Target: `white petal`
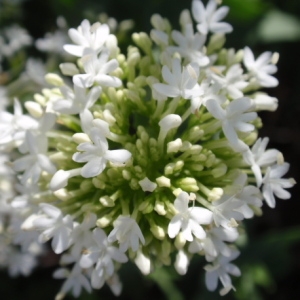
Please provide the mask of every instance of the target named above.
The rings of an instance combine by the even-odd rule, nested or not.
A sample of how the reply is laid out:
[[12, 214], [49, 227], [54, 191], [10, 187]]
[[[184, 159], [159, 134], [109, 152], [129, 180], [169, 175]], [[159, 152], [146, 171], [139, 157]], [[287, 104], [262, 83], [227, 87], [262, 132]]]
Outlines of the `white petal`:
[[175, 215], [171, 220], [168, 226], [168, 234], [170, 238], [173, 238], [178, 235], [179, 232], [182, 224], [181, 217], [180, 215]]
[[94, 177], [100, 174], [105, 169], [107, 160], [101, 157], [97, 157], [95, 158], [94, 158], [84, 165], [82, 169], [81, 170], [81, 175], [85, 178], [89, 178]]
[[50, 217], [54, 219], [58, 219], [62, 214], [60, 210], [56, 207], [46, 203], [42, 203], [39, 205], [42, 210]]

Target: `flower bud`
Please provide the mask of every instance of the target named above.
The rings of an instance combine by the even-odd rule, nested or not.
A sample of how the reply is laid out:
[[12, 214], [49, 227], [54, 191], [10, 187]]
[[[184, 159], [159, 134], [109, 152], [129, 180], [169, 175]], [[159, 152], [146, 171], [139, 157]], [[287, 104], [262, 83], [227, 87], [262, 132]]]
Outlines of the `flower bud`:
[[138, 251], [135, 260], [134, 260], [137, 266], [144, 275], [148, 275], [151, 271], [151, 262], [148, 256], [147, 258], [141, 251]]
[[60, 170], [55, 173], [50, 182], [50, 188], [52, 191], [56, 191], [67, 186], [69, 178], [80, 175], [81, 169], [82, 168], [78, 168], [78, 169], [69, 170], [69, 171]]
[[151, 192], [152, 192], [156, 189], [157, 185], [157, 184], [151, 181], [146, 177], [142, 180], [141, 180], [138, 182], [144, 192], [146, 191]]
[[181, 233], [183, 232], [178, 232], [180, 233], [176, 236], [174, 244], [175, 246], [178, 250], [182, 249], [185, 245], [186, 243], [186, 239], [185, 239], [183, 234]]
[[175, 139], [177, 140], [168, 143], [167, 146], [167, 153], [173, 153], [173, 152], [175, 153], [179, 151], [183, 144], [182, 145], [182, 140], [179, 138]]
[[152, 225], [150, 228], [150, 229], [153, 234], [157, 239], [162, 240], [164, 239], [166, 234], [165, 233], [164, 229], [161, 227], [157, 225]]
[[179, 179], [177, 182], [178, 186], [184, 191], [189, 192], [197, 192], [199, 189], [197, 182], [194, 178], [190, 177], [185, 177], [187, 178]]
[[106, 207], [113, 207], [115, 204], [113, 200], [112, 198], [111, 200], [111, 198], [107, 196], [103, 196], [102, 198], [101, 196], [99, 200], [101, 204]]
[[164, 176], [162, 176], [157, 178], [156, 177], [156, 181], [159, 187], [170, 187], [171, 185], [171, 183], [170, 179]]
[[36, 118], [40, 118], [43, 114], [43, 110], [41, 106], [41, 105], [36, 102], [32, 101], [26, 101], [24, 105], [28, 111], [32, 116]]
[[154, 210], [160, 215], [165, 215], [166, 213], [165, 206], [164, 208], [164, 203], [160, 201], [157, 200], [155, 203]]
[[68, 76], [73, 76], [80, 73], [78, 69], [75, 64], [71, 63], [61, 63], [59, 66], [60, 69], [63, 75]]
[[224, 192], [222, 188], [213, 188], [210, 192], [208, 196], [208, 200], [211, 201], [215, 201], [220, 199]]
[[101, 218], [100, 218], [96, 221], [96, 225], [101, 228], [104, 228], [108, 226], [112, 221], [112, 220], [111, 216], [107, 216], [109, 215], [105, 216]]
[[57, 86], [59, 87], [64, 85], [64, 82], [62, 78], [56, 74], [52, 73], [49, 73], [45, 75], [45, 78], [46, 82], [52, 85]]

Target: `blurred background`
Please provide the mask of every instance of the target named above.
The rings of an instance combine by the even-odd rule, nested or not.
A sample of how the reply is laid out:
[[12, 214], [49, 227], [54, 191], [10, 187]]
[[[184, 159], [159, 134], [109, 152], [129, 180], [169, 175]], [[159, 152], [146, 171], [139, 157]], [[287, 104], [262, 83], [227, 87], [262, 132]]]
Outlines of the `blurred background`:
[[[222, 297], [217, 292], [211, 293], [205, 289], [203, 267], [206, 263], [200, 257], [193, 260], [185, 277], [178, 275], [172, 267], [157, 270], [148, 277], [142, 276], [135, 266], [129, 264], [123, 267], [120, 273], [124, 286], [122, 295], [118, 299], [123, 300], [152, 299], [185, 300], [207, 299], [270, 300], [300, 299], [300, 207], [299, 194], [299, 184], [290, 190], [292, 198], [286, 201], [278, 201], [275, 209], [264, 208], [264, 215], [246, 222], [247, 240], [240, 244], [241, 256], [235, 263], [241, 268], [242, 276], [234, 281], [237, 291]], [[267, 90], [268, 94], [279, 99], [279, 107], [276, 112], [265, 112], [260, 114], [264, 124], [259, 136], [270, 138], [269, 148], [279, 149], [291, 166], [288, 177], [293, 177], [299, 183], [300, 127], [300, 0], [224, 0], [222, 4], [230, 6], [230, 12], [226, 20], [234, 26], [234, 32], [227, 35], [226, 47], [239, 49], [248, 44], [257, 55], [265, 51], [279, 52], [280, 56], [276, 77], [280, 80], [277, 88]], [[157, 13], [169, 19], [174, 28], [179, 29], [178, 20], [180, 12], [191, 7], [191, 0], [84, 0], [0, 0], [0, 28], [16, 23], [27, 29], [31, 36], [35, 39], [43, 37], [46, 32], [54, 32], [57, 27], [57, 16], [63, 16], [69, 27], [77, 27], [84, 18], [88, 18], [91, 22], [97, 21], [101, 12], [120, 21], [134, 19], [134, 32], [144, 31], [148, 33], [151, 28], [150, 17], [153, 13]], [[5, 270], [0, 271], [0, 291], [1, 299], [44, 300], [53, 299], [60, 287], [61, 282], [51, 278], [58, 259], [54, 255], [41, 258], [41, 266], [29, 277], [10, 278]], [[83, 293], [79, 299], [116, 299], [107, 287], [91, 294]], [[131, 39], [132, 29], [127, 35], [120, 37], [121, 46], [125, 51], [126, 45]], [[39, 56], [38, 52], [33, 47], [28, 49], [31, 56]]]

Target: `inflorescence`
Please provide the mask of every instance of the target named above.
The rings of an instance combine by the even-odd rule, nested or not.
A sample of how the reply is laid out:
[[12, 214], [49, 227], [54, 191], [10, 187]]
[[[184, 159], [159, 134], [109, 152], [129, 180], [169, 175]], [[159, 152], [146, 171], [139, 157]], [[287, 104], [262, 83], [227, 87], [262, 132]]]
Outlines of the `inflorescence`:
[[[216, 0], [210, 0], [206, 6], [199, 0], [193, 0], [191, 12], [185, 9], [180, 16], [180, 30], [172, 29], [170, 23], [158, 14], [151, 16], [153, 28], [149, 35], [143, 32], [132, 34], [133, 42], [125, 54], [121, 53], [116, 36], [111, 33], [108, 25], [84, 20], [77, 29], [69, 29], [70, 42], [64, 45], [65, 61], [59, 65], [62, 75], [49, 73], [44, 77], [48, 86], [24, 103], [14, 98], [13, 113], [1, 107], [0, 115], [1, 185], [1, 235], [0, 264], [9, 267], [12, 275], [18, 273], [29, 274], [36, 263], [36, 257], [45, 251], [41, 244], [50, 241], [53, 252], [60, 255], [60, 267], [53, 276], [65, 280], [56, 299], [62, 299], [69, 290], [77, 298], [83, 288], [90, 292], [91, 288], [100, 289], [106, 282], [117, 296], [122, 291], [117, 272], [122, 264], [131, 259], [145, 276], [159, 266], [173, 265], [179, 274], [185, 274], [193, 254], [205, 257], [206, 286], [210, 291], [215, 290], [220, 279], [222, 296], [234, 288], [230, 276], [240, 276], [240, 269], [231, 262], [240, 254], [235, 243], [241, 233], [242, 221], [262, 214], [261, 206], [265, 203], [270, 207], [275, 208], [275, 197], [288, 200], [290, 193], [284, 189], [294, 186], [295, 180], [283, 178], [290, 166], [277, 149], [267, 149], [269, 138], [258, 138], [258, 129], [263, 125], [256, 112], [263, 110], [275, 111], [278, 100], [259, 90], [279, 85], [275, 74], [278, 54], [266, 52], [256, 58], [248, 46], [239, 51], [224, 48], [225, 34], [232, 31], [232, 26], [222, 21], [228, 12], [228, 6], [218, 7]], [[40, 47], [48, 46], [40, 41]]]

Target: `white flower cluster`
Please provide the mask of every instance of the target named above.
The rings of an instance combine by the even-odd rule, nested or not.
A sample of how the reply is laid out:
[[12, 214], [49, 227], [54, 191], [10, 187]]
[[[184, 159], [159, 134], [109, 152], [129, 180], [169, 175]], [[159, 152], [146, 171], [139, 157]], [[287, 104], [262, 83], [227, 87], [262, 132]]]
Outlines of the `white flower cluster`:
[[[153, 28], [150, 34], [136, 33], [132, 37], [137, 46], [130, 46], [126, 56], [120, 52], [115, 35], [111, 34], [108, 25], [84, 20], [77, 29], [70, 29], [68, 33], [72, 43], [64, 45], [64, 50], [76, 58], [76, 62], [64, 62], [59, 65], [63, 76], [51, 73], [45, 77], [48, 84], [55, 87], [43, 89], [41, 94], [33, 94], [33, 100], [24, 102], [27, 113], [23, 112], [22, 103], [15, 98], [13, 114], [5, 110], [0, 110], [0, 147], [1, 229], [12, 233], [14, 239], [10, 244], [0, 248], [0, 263], [9, 267], [11, 275], [19, 273], [27, 275], [35, 265], [35, 256], [41, 253], [43, 243], [51, 240], [52, 251], [61, 255], [60, 262], [62, 267], [54, 273], [54, 277], [66, 279], [56, 299], [62, 299], [70, 290], [76, 298], [80, 295], [82, 288], [90, 292], [92, 287], [99, 290], [106, 282], [117, 296], [122, 287], [117, 274], [118, 267], [129, 259], [135, 262], [143, 274], [149, 274], [155, 266], [172, 264], [170, 253], [177, 253], [174, 265], [179, 274], [185, 274], [191, 257], [195, 254], [203, 255], [208, 263], [205, 267], [207, 289], [214, 291], [220, 279], [223, 286], [219, 292], [223, 295], [234, 289], [230, 275], [240, 276], [240, 269], [230, 262], [240, 254], [234, 243], [239, 237], [243, 219], [251, 218], [260, 213], [264, 202], [275, 208], [275, 198], [288, 199], [291, 194], [284, 189], [294, 186], [295, 180], [282, 178], [290, 168], [277, 149], [267, 149], [268, 138], [257, 139], [257, 131], [261, 124], [256, 111], [277, 109], [277, 100], [258, 90], [262, 88], [275, 86], [279, 83], [273, 75], [276, 71], [274, 54], [265, 52], [256, 59], [248, 47], [239, 51], [224, 48], [225, 34], [232, 31], [231, 25], [222, 21], [228, 11], [227, 7], [217, 7], [216, 0], [209, 0], [206, 8], [200, 0], [193, 0], [191, 13], [183, 11], [180, 17], [181, 31], [173, 30], [167, 20], [158, 15], [151, 17]], [[45, 43], [40, 40], [38, 46], [44, 49]], [[9, 224], [4, 223], [9, 213]]]

